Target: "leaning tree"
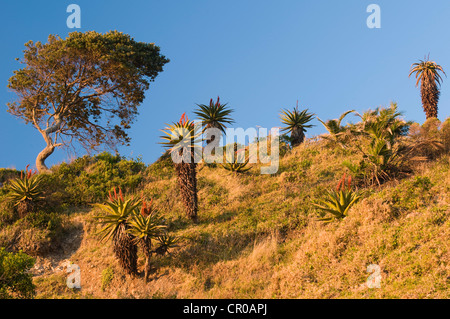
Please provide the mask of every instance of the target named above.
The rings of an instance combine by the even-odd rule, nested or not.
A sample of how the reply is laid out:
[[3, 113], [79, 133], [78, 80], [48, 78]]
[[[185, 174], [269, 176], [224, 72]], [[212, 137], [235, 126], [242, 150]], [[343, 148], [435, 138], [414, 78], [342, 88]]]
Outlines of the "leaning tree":
[[8, 111], [36, 128], [45, 140], [46, 145], [36, 158], [36, 166], [39, 172], [48, 171], [44, 161], [54, 152], [55, 148], [74, 146], [73, 142], [78, 142], [85, 150], [96, 150], [103, 146], [113, 149], [118, 145], [128, 144], [130, 140], [127, 131], [138, 113], [138, 107], [145, 98], [144, 94], [168, 60], [160, 52], [160, 48], [152, 43], [137, 42], [128, 35], [115, 31], [111, 31], [103, 34], [92, 31], [84, 33], [78, 32], [70, 33], [66, 40], [51, 34], [45, 44], [31, 41], [25, 44], [24, 56], [22, 60], [23, 68], [16, 70], [9, 80], [8, 87], [17, 94], [17, 99], [8, 104]]

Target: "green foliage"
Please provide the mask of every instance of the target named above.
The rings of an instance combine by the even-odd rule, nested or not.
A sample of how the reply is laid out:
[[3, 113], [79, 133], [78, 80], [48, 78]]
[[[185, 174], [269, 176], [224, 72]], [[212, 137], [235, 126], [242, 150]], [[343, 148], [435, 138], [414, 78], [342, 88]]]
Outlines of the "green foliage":
[[310, 122], [313, 118], [315, 114], [308, 113], [308, 109], [302, 110], [304, 111], [299, 111], [297, 107], [292, 111], [286, 109], [282, 111], [280, 117], [282, 123], [286, 125], [282, 130], [284, 131], [291, 132], [298, 128], [305, 132], [306, 132], [306, 128], [310, 128], [314, 126], [306, 123]]
[[314, 115], [313, 113], [308, 113], [308, 109], [301, 111], [298, 110], [298, 105], [291, 111], [286, 109], [281, 111], [280, 117], [281, 121], [285, 126], [282, 130], [290, 133], [290, 139], [292, 147], [299, 145], [304, 142], [304, 132], [306, 132], [306, 129], [314, 126], [308, 123], [313, 119]]
[[321, 122], [328, 132], [328, 135], [322, 135], [322, 139], [323, 138], [327, 140], [333, 145], [337, 144], [345, 148], [348, 138], [345, 138], [346, 127], [341, 125], [342, 120], [349, 114], [355, 112], [354, 110], [350, 110], [345, 112], [337, 119], [328, 120], [325, 122], [321, 120], [318, 116], [317, 119]]
[[20, 171], [13, 169], [0, 168], [0, 187], [5, 184], [8, 180], [13, 179], [20, 177]]
[[111, 283], [114, 278], [114, 271], [111, 267], [107, 267], [102, 271], [101, 286], [102, 291], [104, 291], [109, 287]]
[[227, 158], [225, 163], [219, 165], [225, 169], [235, 173], [242, 173], [246, 172], [252, 168], [248, 166], [250, 158], [247, 158], [245, 149], [242, 149], [240, 150], [235, 151], [232, 159]]
[[183, 113], [179, 121], [171, 124], [167, 124], [166, 128], [161, 131], [166, 135], [160, 136], [164, 140], [160, 144], [169, 149], [170, 153], [175, 153], [185, 157], [183, 157], [183, 161], [187, 164], [190, 160], [189, 156], [194, 156], [194, 152], [201, 151], [197, 145], [200, 141], [201, 132], [200, 128], [195, 125], [194, 122], [189, 120], [187, 116]]
[[205, 129], [212, 128], [216, 128], [224, 132], [226, 128], [225, 124], [231, 124], [235, 122], [229, 115], [234, 111], [226, 107], [228, 103], [221, 104], [218, 96], [216, 103], [211, 98], [209, 105], [197, 104], [199, 108], [195, 113], [203, 123]]
[[433, 184], [429, 178], [430, 177], [415, 176], [415, 178], [404, 182], [403, 184], [397, 187], [391, 191], [391, 200], [393, 207], [401, 211], [411, 212], [416, 209], [429, 205], [430, 201], [435, 195], [432, 191]]
[[50, 231], [50, 237], [54, 237], [54, 235], [61, 231], [63, 227], [63, 219], [61, 214], [39, 210], [40, 211], [30, 213], [25, 216], [24, 221], [28, 227], [44, 229]]
[[35, 287], [32, 280], [32, 275], [28, 273], [28, 272], [35, 263], [35, 259], [21, 252], [15, 253], [7, 252], [4, 248], [0, 248], [0, 299], [8, 299], [15, 298], [26, 299], [33, 298], [35, 294]]
[[52, 193], [52, 198], [59, 198], [59, 201], [69, 205], [85, 205], [97, 202], [108, 196], [108, 192], [115, 187], [120, 187], [123, 191], [128, 193], [139, 190], [144, 179], [143, 173], [146, 169], [146, 165], [139, 159], [133, 160], [129, 160], [119, 155], [115, 155], [105, 152], [93, 157], [85, 156], [77, 159], [70, 164], [64, 163], [52, 168], [53, 174], [44, 175], [44, 183], [48, 191]]
[[38, 165], [45, 167], [43, 160], [54, 152], [55, 147], [67, 147], [76, 141], [87, 150], [97, 149], [102, 145], [112, 148], [119, 144], [127, 144], [130, 140], [127, 131], [138, 113], [138, 107], [144, 100], [146, 91], [169, 60], [160, 54], [160, 48], [152, 43], [137, 42], [128, 35], [115, 31], [111, 31], [103, 34], [94, 31], [84, 32], [73, 32], [65, 39], [50, 34], [47, 43], [29, 41], [25, 46], [22, 69], [16, 70], [9, 80], [8, 87], [19, 96], [19, 100], [8, 104], [8, 111], [15, 116], [20, 118], [31, 124], [41, 133], [47, 144], [44, 153], [38, 157]]
[[348, 216], [348, 210], [362, 197], [359, 193], [352, 190], [351, 187], [351, 177], [347, 181], [344, 174], [343, 178], [340, 181], [336, 190], [328, 191], [325, 194], [323, 198], [318, 201], [318, 203], [313, 203], [314, 206], [320, 209], [323, 213], [332, 215], [330, 216], [323, 217], [318, 220], [329, 222], [342, 219]]
[[378, 108], [373, 111], [369, 110], [362, 115], [357, 115], [362, 119], [359, 123], [352, 125], [350, 129], [353, 136], [352, 143], [357, 150], [361, 157], [359, 164], [353, 164], [346, 160], [343, 164], [349, 168], [354, 174], [356, 178], [360, 179], [367, 185], [377, 184], [379, 185], [401, 173], [410, 169], [407, 166], [411, 154], [410, 150], [401, 143], [400, 139], [407, 134], [410, 124], [399, 118], [401, 114], [398, 110], [397, 104], [393, 103], [387, 108]]
[[155, 239], [163, 235], [167, 227], [163, 222], [161, 218], [156, 211], [151, 206], [147, 207], [147, 203], [144, 201], [140, 214], [135, 212], [130, 216], [128, 232], [134, 237], [137, 242], [142, 241], [147, 241]]
[[139, 199], [131, 198], [126, 199], [124, 198], [121, 190], [119, 188], [119, 194], [116, 193], [116, 189], [114, 189], [115, 196], [113, 197], [111, 193], [108, 201], [104, 204], [95, 204], [95, 207], [100, 208], [104, 214], [95, 216], [95, 220], [96, 218], [104, 227], [97, 233], [101, 236], [101, 240], [107, 240], [115, 236], [120, 229], [121, 225], [127, 224], [128, 219], [132, 216], [137, 208], [141, 202]]

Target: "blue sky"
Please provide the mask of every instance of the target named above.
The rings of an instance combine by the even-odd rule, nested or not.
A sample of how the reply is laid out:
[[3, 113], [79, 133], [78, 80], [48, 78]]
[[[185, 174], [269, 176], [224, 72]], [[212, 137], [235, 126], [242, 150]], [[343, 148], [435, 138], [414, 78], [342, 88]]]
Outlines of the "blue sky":
[[[63, 37], [74, 30], [66, 27], [66, 7], [73, 2], [81, 7], [81, 31], [94, 30], [100, 32], [115, 30], [130, 34], [137, 41], [154, 42], [171, 61], [152, 84], [140, 109], [140, 114], [130, 131], [131, 146], [119, 148], [121, 155], [135, 158], [141, 155], [145, 163], [153, 163], [161, 154], [160, 131], [167, 123], [178, 120], [183, 111], [190, 115], [198, 103], [207, 103], [218, 96], [234, 110], [235, 126], [245, 128], [259, 126], [270, 128], [281, 125], [278, 114], [282, 108], [293, 108], [299, 99], [299, 108], [307, 108], [322, 119], [336, 118], [345, 111], [351, 109], [362, 111], [396, 101], [407, 119], [422, 123], [425, 119], [414, 78], [407, 78], [411, 64], [427, 55], [450, 72], [450, 41], [446, 38], [450, 27], [450, 2], [446, 0], [428, 0], [365, 1], [360, 0], [330, 1], [319, 0], [243, 1], [232, 0], [224, 1], [204, 0], [136, 1], [3, 1], [0, 13], [2, 49], [0, 53], [0, 167], [24, 168], [29, 163], [34, 164], [36, 156], [45, 145], [43, 139], [36, 130], [6, 112], [6, 104], [15, 97], [6, 87], [11, 73], [21, 65], [13, 59], [22, 56], [24, 45], [29, 40], [45, 42], [49, 34], [57, 34]], [[450, 117], [450, 79], [444, 79], [439, 106], [439, 119]], [[368, 29], [366, 7], [373, 2], [381, 7], [381, 29]], [[46, 162], [52, 165], [69, 159], [65, 151], [59, 149]], [[315, 127], [306, 132], [308, 137], [323, 133], [325, 128], [315, 119]]]

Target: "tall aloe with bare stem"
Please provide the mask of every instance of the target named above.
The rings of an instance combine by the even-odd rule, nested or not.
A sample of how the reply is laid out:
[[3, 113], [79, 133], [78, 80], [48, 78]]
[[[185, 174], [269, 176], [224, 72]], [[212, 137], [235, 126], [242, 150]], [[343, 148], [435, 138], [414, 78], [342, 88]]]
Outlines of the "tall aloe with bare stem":
[[437, 118], [438, 112], [438, 103], [440, 95], [440, 91], [439, 89], [442, 79], [440, 72], [446, 75], [442, 67], [433, 61], [429, 61], [429, 57], [424, 60], [421, 60], [417, 63], [412, 64], [410, 72], [409, 77], [414, 73], [417, 80], [416, 86], [421, 85], [421, 95], [423, 108], [427, 119], [432, 118]]
[[104, 204], [96, 204], [96, 207], [100, 208], [104, 213], [95, 217], [103, 227], [99, 232], [101, 236], [101, 240], [107, 240], [111, 238], [113, 243], [113, 250], [115, 255], [123, 269], [130, 274], [133, 275], [137, 274], [137, 248], [135, 244], [133, 236], [128, 233], [128, 226], [127, 222], [137, 208], [140, 204], [140, 200], [132, 198], [125, 199], [121, 189], [117, 192], [114, 187], [114, 197], [110, 192], [108, 201]]
[[195, 152], [198, 151], [197, 142], [200, 135], [193, 121], [190, 121], [184, 112], [180, 120], [180, 121], [167, 126], [162, 132], [166, 134], [166, 136], [160, 136], [165, 141], [160, 143], [169, 148], [172, 158], [178, 159], [175, 164], [175, 168], [178, 176], [178, 183], [180, 188], [182, 200], [186, 208], [188, 217], [192, 219], [194, 222], [198, 222], [198, 205], [197, 182], [197, 164], [195, 160]]

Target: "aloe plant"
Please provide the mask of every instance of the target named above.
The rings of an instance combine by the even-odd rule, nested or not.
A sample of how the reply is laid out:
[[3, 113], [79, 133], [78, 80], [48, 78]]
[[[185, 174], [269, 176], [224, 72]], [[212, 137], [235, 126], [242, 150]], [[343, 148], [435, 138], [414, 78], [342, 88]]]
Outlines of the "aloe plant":
[[246, 150], [242, 149], [234, 152], [233, 160], [229, 161], [227, 160], [224, 164], [220, 164], [223, 168], [232, 172], [237, 173], [242, 173], [247, 171], [251, 169], [252, 168], [247, 166], [249, 162], [249, 158], [245, 159], [245, 151]]
[[290, 137], [292, 147], [297, 146], [304, 142], [306, 129], [314, 126], [308, 123], [314, 118], [314, 114], [308, 113], [308, 109], [301, 111], [298, 110], [298, 100], [297, 105], [293, 111], [287, 110], [282, 110], [280, 116], [281, 122], [286, 126], [282, 128], [282, 131], [290, 132], [291, 136]]
[[323, 213], [327, 214], [331, 214], [331, 216], [327, 216], [319, 219], [321, 221], [329, 222], [333, 221], [337, 219], [339, 220], [345, 218], [348, 214], [349, 209], [362, 197], [358, 192], [353, 191], [351, 187], [351, 177], [346, 179], [345, 173], [343, 177], [340, 181], [336, 189], [331, 191], [326, 191], [324, 198], [320, 199], [317, 203], [313, 203], [313, 205], [320, 209]]
[[128, 273], [133, 275], [137, 273], [137, 249], [133, 237], [128, 231], [129, 227], [127, 223], [129, 219], [140, 205], [140, 200], [132, 198], [125, 199], [120, 188], [118, 193], [114, 187], [114, 197], [110, 192], [109, 200], [104, 204], [95, 204], [96, 207], [102, 210], [104, 214], [98, 215], [94, 217], [98, 222], [104, 226], [98, 233], [101, 237], [99, 238], [104, 241], [112, 238], [113, 244], [113, 251], [120, 264]]
[[[148, 203], [144, 200], [142, 200], [142, 205], [140, 213], [134, 212], [129, 222], [129, 226], [128, 233], [134, 237], [135, 243], [140, 244], [143, 250], [145, 256], [144, 275], [144, 280], [147, 284], [149, 275], [151, 268], [151, 258], [153, 254], [162, 255], [166, 254], [171, 249], [177, 246], [179, 239], [180, 238], [167, 234], [167, 226], [160, 216], [158, 211], [153, 207], [153, 200]], [[155, 240], [157, 244], [154, 250], [153, 248]]]
[[36, 206], [37, 202], [43, 198], [42, 180], [43, 176], [37, 174], [37, 171], [29, 170], [29, 165], [27, 165], [25, 173], [21, 172], [21, 177], [11, 181], [8, 186], [9, 192], [9, 198], [17, 210], [18, 214], [20, 218], [24, 217], [26, 214], [34, 210]]
[[177, 163], [175, 163], [175, 169], [177, 173], [181, 196], [182, 200], [187, 212], [187, 215], [195, 224], [198, 220], [198, 201], [197, 178], [197, 164], [195, 161], [195, 152], [199, 151], [198, 144], [200, 133], [192, 120], [191, 122], [184, 113], [178, 122], [168, 125], [163, 131], [166, 135], [160, 137], [165, 141], [160, 143], [169, 148], [172, 158], [182, 159]]
[[[216, 103], [211, 98], [209, 105], [199, 104], [196, 105], [200, 108], [194, 112], [202, 121], [204, 126], [204, 131], [211, 128], [217, 128], [225, 134], [226, 124], [231, 124], [235, 121], [229, 116], [234, 110], [226, 107], [228, 103], [222, 104], [220, 102], [220, 98], [218, 97]], [[215, 140], [216, 136], [207, 136], [206, 143], [209, 144]]]

